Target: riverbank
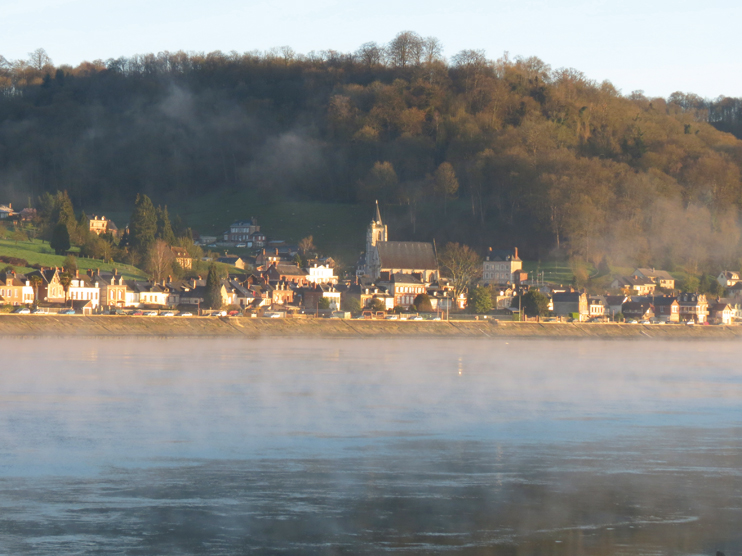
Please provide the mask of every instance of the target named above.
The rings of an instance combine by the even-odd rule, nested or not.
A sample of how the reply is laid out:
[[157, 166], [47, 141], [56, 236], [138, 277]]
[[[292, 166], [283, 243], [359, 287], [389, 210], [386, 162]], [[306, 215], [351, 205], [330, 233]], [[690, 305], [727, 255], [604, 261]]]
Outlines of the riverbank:
[[345, 320], [335, 319], [276, 319], [168, 317], [15, 315], [0, 315], [0, 336], [77, 336], [100, 337], [256, 337], [460, 337], [544, 338], [641, 339], [742, 339], [742, 326], [634, 325], [622, 324], [532, 323], [485, 321], [458, 321], [446, 322]]

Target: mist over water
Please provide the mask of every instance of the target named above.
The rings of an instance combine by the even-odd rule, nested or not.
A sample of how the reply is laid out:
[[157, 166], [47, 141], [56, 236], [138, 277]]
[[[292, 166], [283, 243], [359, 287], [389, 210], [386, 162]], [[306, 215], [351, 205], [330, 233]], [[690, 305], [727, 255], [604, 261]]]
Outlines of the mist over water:
[[0, 554], [379, 554], [712, 554], [742, 555], [742, 344], [732, 343], [457, 340], [316, 340], [2, 339], [4, 363], [0, 378]]

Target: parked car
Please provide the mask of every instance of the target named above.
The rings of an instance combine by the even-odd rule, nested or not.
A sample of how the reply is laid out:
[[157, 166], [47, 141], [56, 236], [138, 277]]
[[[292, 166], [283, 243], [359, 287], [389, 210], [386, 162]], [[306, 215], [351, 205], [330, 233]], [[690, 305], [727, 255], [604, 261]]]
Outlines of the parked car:
[[632, 319], [627, 321], [628, 324], [638, 324], [638, 321], [634, 319]]
[[41, 309], [37, 308], [38, 309], [33, 309], [31, 312], [31, 314], [46, 314], [46, 311], [45, 311]]
[[132, 316], [143, 316], [144, 314], [145, 313], [141, 310], [135, 310], [132, 314]]
[[239, 310], [231, 310], [233, 311], [229, 311], [228, 316], [232, 317], [237, 316], [241, 313], [240, 312]]
[[179, 313], [179, 316], [184, 317], [188, 317], [193, 316], [192, 313], [188, 312], [183, 312]]
[[410, 316], [408, 320], [416, 321], [420, 321], [424, 320], [422, 316], [418, 315], [414, 315], [416, 316]]
[[72, 315], [76, 314], [75, 310], [73, 309], [66, 309], [64, 310], [59, 312], [59, 314], [64, 315]]
[[19, 307], [12, 312], [15, 314], [30, 314], [31, 312], [29, 308], [23, 307]]
[[162, 313], [161, 312], [160, 316], [169, 317], [175, 316], [174, 312], [170, 311], [167, 311]]
[[157, 311], [145, 311], [143, 314], [143, 316], [157, 316]]
[[385, 318], [385, 320], [399, 320], [399, 316], [395, 314], [391, 314], [393, 315], [387, 315]]
[[244, 243], [238, 243], [237, 245], [236, 243], [236, 248], [244, 248], [248, 246]]

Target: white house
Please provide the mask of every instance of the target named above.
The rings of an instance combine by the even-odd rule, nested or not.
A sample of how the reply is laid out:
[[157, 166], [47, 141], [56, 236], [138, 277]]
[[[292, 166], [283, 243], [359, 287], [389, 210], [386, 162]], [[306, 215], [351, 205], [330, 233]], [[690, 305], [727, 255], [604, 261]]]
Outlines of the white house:
[[305, 279], [309, 282], [317, 284], [338, 284], [338, 279], [334, 274], [334, 269], [328, 265], [319, 265], [315, 264], [311, 267], [306, 269], [308, 274]]
[[68, 291], [68, 299], [74, 301], [86, 300], [91, 302], [92, 309], [95, 310], [100, 306], [100, 287], [101, 285], [99, 281], [87, 275], [81, 275], [76, 271], [75, 277], [71, 279], [70, 285]]

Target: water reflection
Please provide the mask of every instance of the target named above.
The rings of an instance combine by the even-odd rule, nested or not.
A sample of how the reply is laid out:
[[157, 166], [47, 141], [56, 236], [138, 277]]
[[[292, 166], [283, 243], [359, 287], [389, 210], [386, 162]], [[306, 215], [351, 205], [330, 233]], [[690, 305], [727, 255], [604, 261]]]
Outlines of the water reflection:
[[72, 340], [1, 340], [9, 357], [0, 378], [0, 553], [17, 554], [377, 554], [381, 552], [475, 554], [703, 554], [742, 553], [742, 374], [737, 365], [741, 350], [737, 344], [548, 342], [327, 340], [193, 341], [126, 340]]

